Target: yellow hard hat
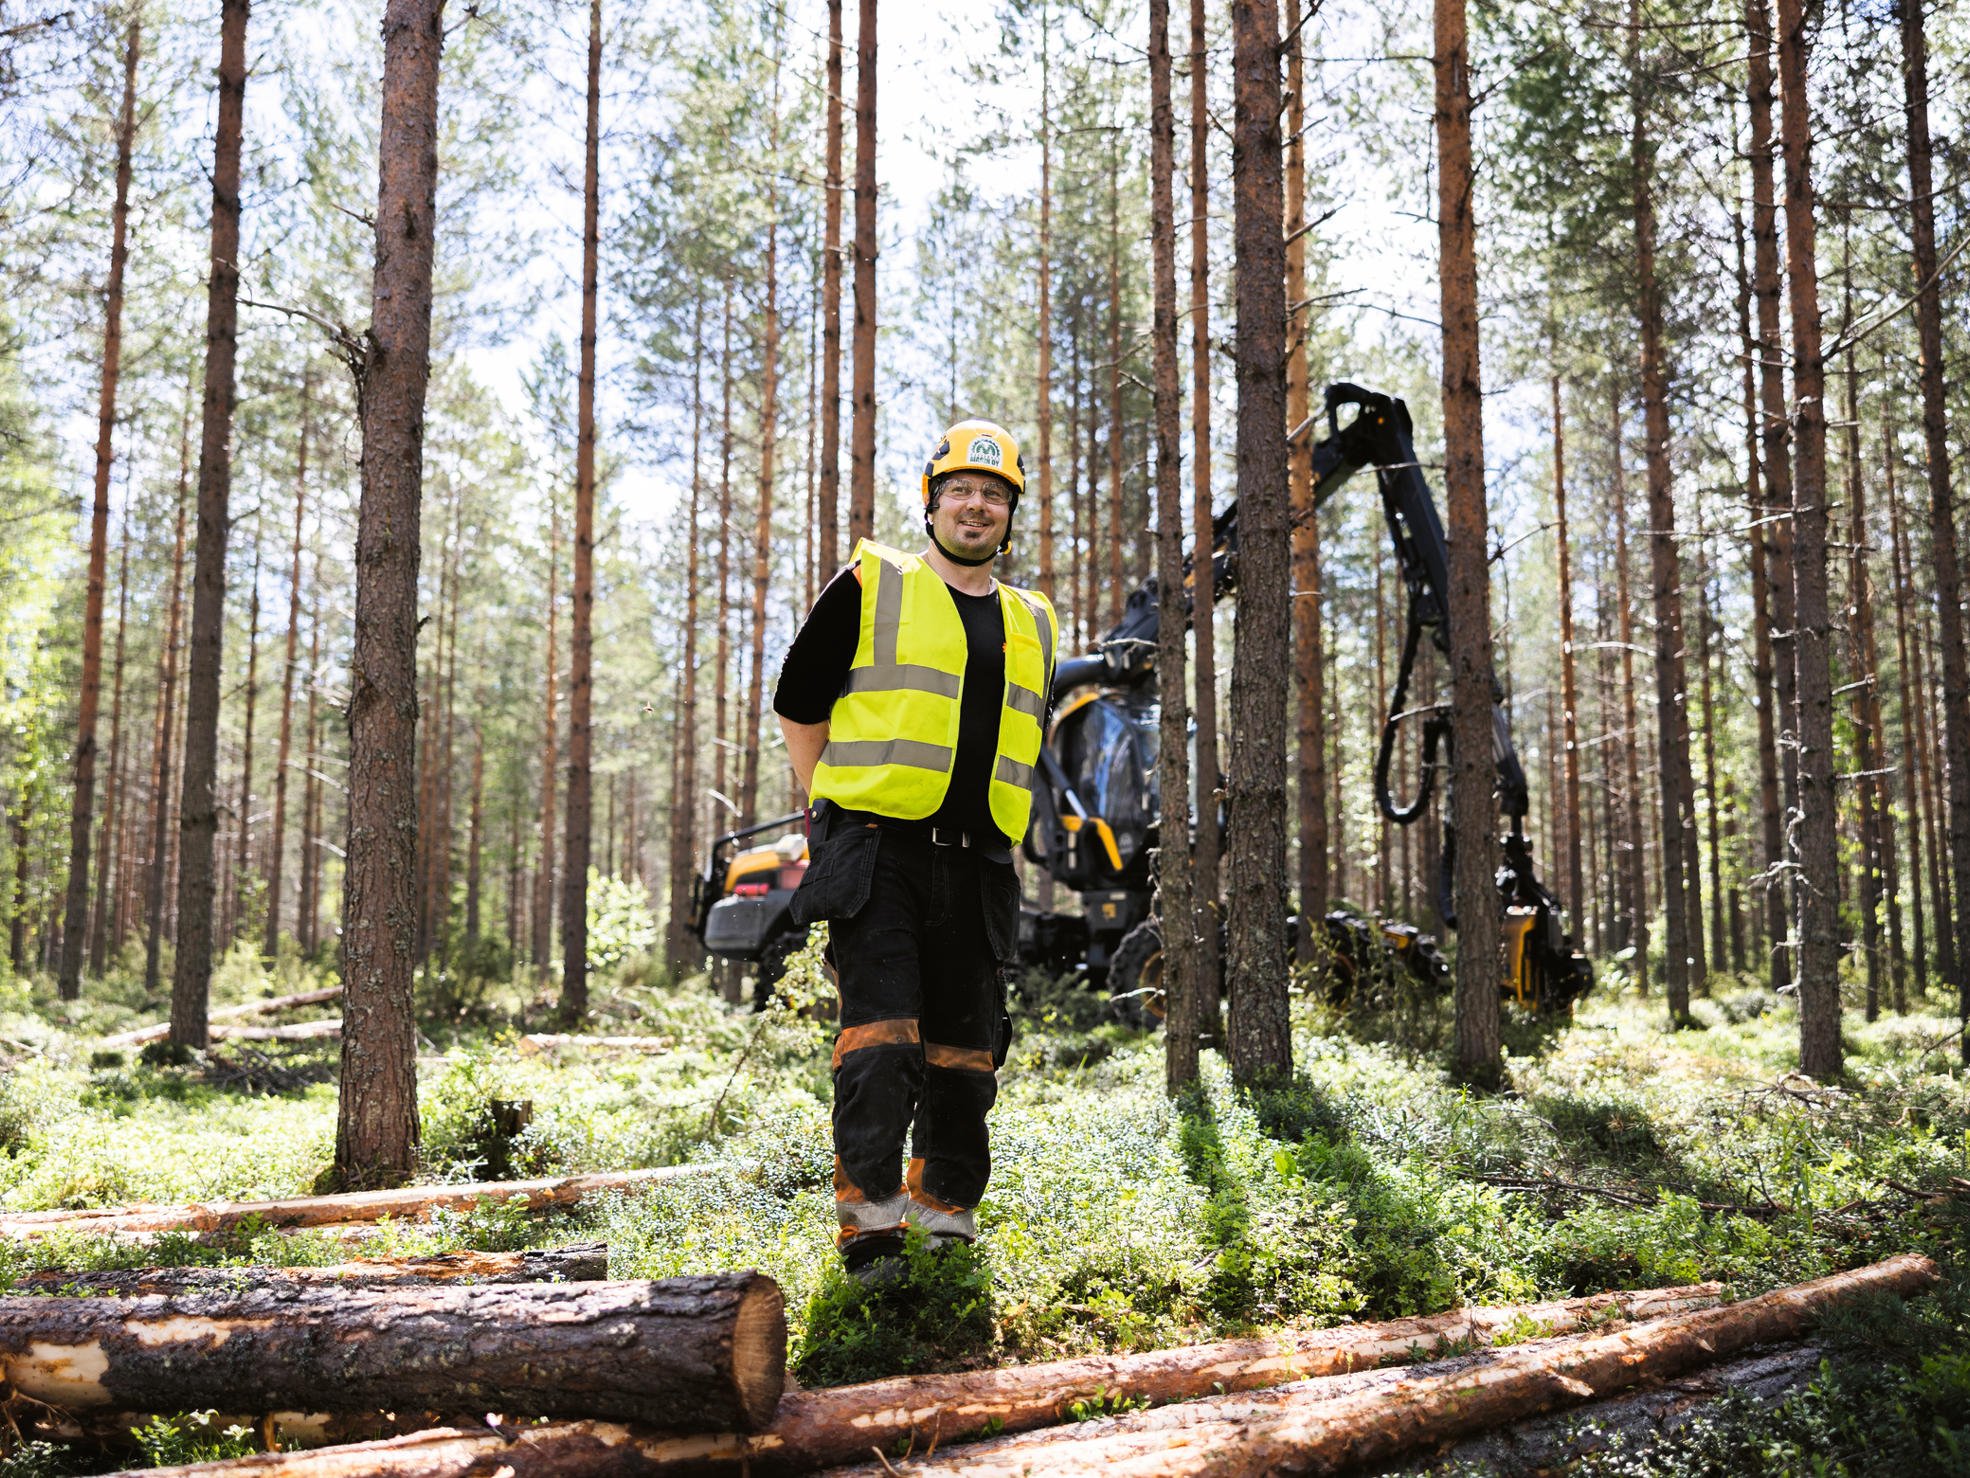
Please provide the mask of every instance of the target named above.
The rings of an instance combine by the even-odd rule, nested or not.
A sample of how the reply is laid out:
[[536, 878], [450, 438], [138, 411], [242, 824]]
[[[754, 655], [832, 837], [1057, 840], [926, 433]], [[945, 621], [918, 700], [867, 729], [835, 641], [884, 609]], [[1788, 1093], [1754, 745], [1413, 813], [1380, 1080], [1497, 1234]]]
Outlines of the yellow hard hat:
[[963, 470], [991, 472], [1008, 482], [1016, 494], [1023, 493], [1025, 480], [1022, 460], [1016, 442], [1010, 433], [998, 424], [983, 419], [968, 419], [952, 426], [944, 433], [931, 459], [926, 463], [921, 482], [922, 501], [927, 509], [930, 502], [933, 483], [945, 474]]

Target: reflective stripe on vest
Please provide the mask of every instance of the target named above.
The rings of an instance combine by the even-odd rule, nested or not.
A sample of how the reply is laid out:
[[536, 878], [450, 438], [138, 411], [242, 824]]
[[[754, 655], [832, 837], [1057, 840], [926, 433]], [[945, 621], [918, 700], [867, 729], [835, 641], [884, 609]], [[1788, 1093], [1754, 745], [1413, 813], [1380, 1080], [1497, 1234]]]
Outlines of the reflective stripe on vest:
[[[815, 771], [812, 795], [852, 809], [909, 820], [928, 818], [943, 804], [955, 760], [964, 670], [969, 648], [962, 617], [944, 580], [919, 558], [864, 540], [856, 549], [862, 592], [861, 627], [847, 682], [830, 715], [830, 737]], [[1005, 637], [1005, 677], [995, 763], [988, 784], [989, 807], [994, 823], [1016, 842], [1026, 831], [1058, 625], [1044, 596], [1002, 584], [998, 586]]]

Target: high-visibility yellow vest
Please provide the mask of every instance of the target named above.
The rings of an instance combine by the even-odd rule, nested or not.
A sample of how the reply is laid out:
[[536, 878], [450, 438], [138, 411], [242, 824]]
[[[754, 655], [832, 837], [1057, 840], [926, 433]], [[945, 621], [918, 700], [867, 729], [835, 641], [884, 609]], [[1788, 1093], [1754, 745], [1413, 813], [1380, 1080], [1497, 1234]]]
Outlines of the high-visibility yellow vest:
[[[954, 768], [968, 647], [964, 623], [944, 579], [920, 558], [864, 539], [855, 550], [861, 585], [860, 634], [845, 688], [831, 710], [829, 738], [814, 772], [811, 795], [850, 809], [903, 820], [928, 819], [943, 804]], [[995, 825], [1016, 842], [1025, 834], [1058, 633], [1057, 617], [1044, 594], [998, 584], [1005, 635], [1005, 677], [995, 761], [989, 786], [989, 809]]]

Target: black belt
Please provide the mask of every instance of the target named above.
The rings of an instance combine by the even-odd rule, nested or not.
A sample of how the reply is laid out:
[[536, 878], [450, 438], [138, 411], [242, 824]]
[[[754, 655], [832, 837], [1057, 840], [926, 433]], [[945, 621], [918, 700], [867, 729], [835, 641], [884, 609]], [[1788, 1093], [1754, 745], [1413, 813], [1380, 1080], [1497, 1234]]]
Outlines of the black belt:
[[877, 825], [884, 829], [921, 840], [938, 847], [953, 847], [985, 853], [1008, 853], [1009, 845], [998, 832], [971, 832], [952, 827], [935, 825], [926, 820], [908, 820], [840, 807], [831, 801], [816, 802], [816, 811], [825, 806], [831, 820], [835, 818], [848, 822]]

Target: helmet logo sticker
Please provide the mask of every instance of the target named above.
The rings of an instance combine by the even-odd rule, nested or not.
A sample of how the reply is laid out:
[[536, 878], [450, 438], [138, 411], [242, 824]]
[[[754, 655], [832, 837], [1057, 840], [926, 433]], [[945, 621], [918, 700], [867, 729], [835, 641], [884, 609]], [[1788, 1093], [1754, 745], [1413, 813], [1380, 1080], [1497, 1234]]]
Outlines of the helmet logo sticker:
[[979, 435], [972, 440], [968, 449], [967, 459], [972, 465], [998, 468], [1003, 466], [1003, 456], [1002, 451], [996, 439], [987, 435]]

